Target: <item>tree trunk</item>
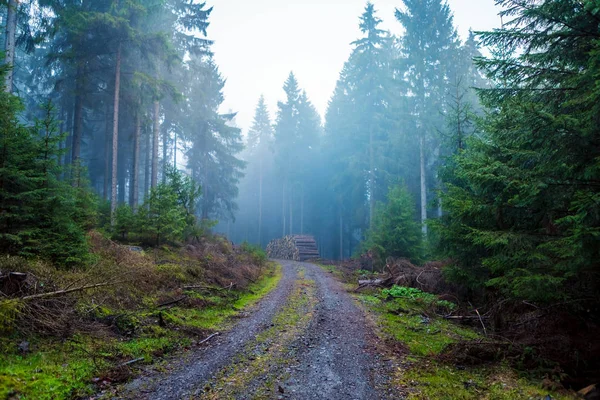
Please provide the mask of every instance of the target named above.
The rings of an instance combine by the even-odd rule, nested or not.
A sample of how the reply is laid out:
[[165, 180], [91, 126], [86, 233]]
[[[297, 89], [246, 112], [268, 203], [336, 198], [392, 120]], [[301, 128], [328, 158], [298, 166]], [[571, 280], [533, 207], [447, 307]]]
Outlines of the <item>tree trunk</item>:
[[302, 186], [301, 189], [301, 196], [300, 215], [300, 234], [303, 235], [304, 233], [304, 186]]
[[148, 195], [150, 188], [151, 164], [151, 159], [152, 155], [151, 146], [150, 133], [146, 131], [145, 150], [145, 160], [144, 183], [144, 199]]
[[283, 228], [283, 232], [282, 237], [285, 237], [286, 235], [286, 223], [285, 204], [285, 189], [286, 183], [284, 180], [283, 184], [282, 195], [282, 216]]
[[421, 133], [420, 140], [420, 180], [421, 202], [421, 213], [422, 231], [424, 235], [427, 235], [427, 227], [426, 223], [427, 217], [427, 195], [425, 162], [425, 158], [424, 143], [423, 133]]
[[341, 260], [343, 260], [343, 217], [341, 213], [340, 212], [339, 224], [339, 228], [340, 234], [339, 239], [340, 259]]
[[152, 169], [151, 184], [151, 188], [155, 188], [157, 186], [158, 176], [158, 153], [159, 137], [160, 123], [159, 118], [160, 104], [158, 100], [155, 100], [153, 106], [154, 106], [153, 113], [153, 120], [154, 124], [153, 131], [152, 161]]
[[116, 65], [114, 98], [113, 121], [112, 150], [112, 171], [111, 194], [111, 224], [115, 224], [115, 214], [117, 206], [117, 178], [118, 156], [118, 139], [119, 117], [120, 84], [122, 43], [119, 43], [117, 51]]
[[105, 119], [106, 123], [105, 130], [105, 154], [104, 177], [104, 189], [103, 193], [104, 197], [104, 200], [109, 200], [110, 196], [109, 194], [110, 172], [110, 166], [111, 144], [111, 131], [110, 133], [111, 125], [109, 122], [109, 106], [107, 103], [106, 108]]
[[374, 160], [373, 137], [373, 131], [372, 126], [369, 130], [369, 167], [370, 171], [369, 176], [369, 190], [370, 194], [369, 199], [369, 227], [372, 228], [373, 224], [374, 211], [375, 205], [375, 183]]
[[[70, 164], [71, 160], [70, 158], [71, 152], [69, 151], [71, 147], [72, 138], [73, 130], [73, 109], [72, 105], [68, 105], [67, 108], [68, 109], [67, 116], [67, 136], [65, 139], [65, 147], [64, 160], [63, 164], [66, 166]], [[65, 171], [65, 180], [67, 175], [67, 171]]]
[[177, 165], [177, 132], [175, 129], [174, 133], [173, 144], [173, 152], [174, 150], [173, 157], [173, 167], [177, 170], [178, 170]]
[[13, 78], [14, 74], [13, 70], [16, 46], [15, 47], [17, 24], [17, 15], [19, 3], [19, 0], [9, 0], [8, 5], [6, 26], [5, 39], [5, 45], [4, 49], [5, 53], [5, 63], [11, 68], [7, 71], [5, 79], [5, 91], [8, 93], [12, 93], [13, 83]]
[[262, 247], [262, 219], [263, 197], [263, 160], [260, 156], [259, 163], [259, 202], [258, 207], [259, 205], [258, 214], [258, 242]]
[[292, 235], [293, 233], [293, 186], [290, 186], [289, 193], [289, 234]]
[[82, 67], [78, 65], [76, 77], [76, 82], [74, 110], [74, 124], [72, 149], [72, 158], [71, 156], [73, 170], [74, 174], [73, 185], [78, 187], [79, 163], [80, 156], [83, 126], [83, 77], [84, 73]]
[[[166, 182], [167, 175], [168, 161], [167, 157], [168, 153], [168, 129], [164, 129], [163, 134], [163, 149], [162, 170], [162, 183], [165, 184]], [[166, 126], [170, 126], [167, 123]]]
[[141, 122], [140, 111], [137, 111], [135, 119], [135, 124], [134, 147], [132, 181], [132, 197], [131, 195], [132, 203], [131, 205], [134, 211], [138, 204], [139, 190], [139, 177], [140, 151], [141, 129]]

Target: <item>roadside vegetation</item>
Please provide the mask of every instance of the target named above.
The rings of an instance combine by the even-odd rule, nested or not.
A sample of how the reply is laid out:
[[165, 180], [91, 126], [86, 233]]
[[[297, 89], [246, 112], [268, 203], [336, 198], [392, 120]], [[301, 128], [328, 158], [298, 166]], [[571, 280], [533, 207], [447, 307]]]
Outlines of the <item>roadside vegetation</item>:
[[560, 383], [565, 377], [559, 363], [543, 358], [534, 347], [526, 347], [517, 342], [512, 342], [490, 333], [487, 316], [461, 318], [467, 311], [457, 298], [451, 301], [445, 296], [424, 291], [415, 287], [394, 285], [389, 288], [365, 288], [357, 290], [358, 280], [373, 279], [382, 275], [366, 270], [353, 269], [360, 263], [356, 260], [338, 265], [325, 265], [321, 267], [344, 282], [347, 289], [353, 293], [357, 301], [372, 317], [377, 335], [384, 341], [383, 349], [396, 359], [399, 365], [391, 384], [402, 389], [408, 399], [541, 399], [549, 395], [553, 399], [573, 399], [577, 397], [573, 391], [564, 388]]
[[[76, 398], [92, 394], [99, 390], [110, 390], [113, 384], [125, 381], [134, 376], [138, 367], [158, 361], [167, 354], [192, 348], [219, 331], [226, 329], [236, 315], [254, 303], [275, 287], [280, 277], [280, 267], [266, 261], [264, 254], [259, 249], [234, 247], [222, 237], [208, 237], [184, 248], [164, 247], [138, 252], [92, 232], [90, 237], [93, 249], [92, 254], [99, 262], [87, 268], [63, 270], [41, 261], [34, 261], [13, 257], [0, 259], [0, 269], [20, 270], [28, 276], [20, 288], [21, 296], [0, 300], [2, 327], [0, 363], [0, 398], [41, 399]], [[42, 296], [62, 288], [78, 288], [101, 284], [107, 285], [60, 295]], [[43, 297], [26, 299], [37, 294]]]

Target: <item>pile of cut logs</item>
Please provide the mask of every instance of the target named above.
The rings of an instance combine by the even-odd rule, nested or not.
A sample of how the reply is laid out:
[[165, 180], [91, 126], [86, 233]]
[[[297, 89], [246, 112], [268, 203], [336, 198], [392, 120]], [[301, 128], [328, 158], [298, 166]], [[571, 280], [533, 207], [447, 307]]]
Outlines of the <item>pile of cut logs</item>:
[[267, 247], [267, 253], [269, 258], [302, 261], [319, 258], [319, 253], [315, 239], [311, 236], [301, 235], [296, 235], [292, 236], [287, 236], [281, 239], [276, 239], [270, 242]]

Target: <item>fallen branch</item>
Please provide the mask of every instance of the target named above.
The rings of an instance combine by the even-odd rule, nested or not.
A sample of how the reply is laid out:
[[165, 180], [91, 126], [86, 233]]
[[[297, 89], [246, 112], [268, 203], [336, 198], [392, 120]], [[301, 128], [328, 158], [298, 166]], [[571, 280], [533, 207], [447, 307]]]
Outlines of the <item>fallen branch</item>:
[[54, 297], [65, 295], [71, 293], [76, 292], [103, 287], [115, 284], [115, 282], [106, 282], [104, 283], [95, 284], [69, 289], [65, 289], [52, 292], [43, 293], [21, 297], [17, 300], [26, 301], [43, 298]]
[[217, 332], [212, 334], [211, 335], [199, 342], [198, 341], [198, 345], [199, 345], [203, 344], [207, 342], [214, 337], [220, 334], [221, 333]]
[[184, 296], [178, 299], [174, 300], [173, 300], [163, 303], [159, 305], [158, 304], [158, 308], [160, 308], [172, 305], [180, 302], [188, 298], [186, 297], [188, 296]]
[[210, 290], [220, 291], [229, 290], [236, 286], [232, 281], [231, 284], [225, 287], [221, 288], [212, 286], [202, 285], [195, 285], [183, 286], [183, 290], [203, 289]]
[[122, 367], [126, 366], [131, 365], [138, 362], [142, 361], [146, 358], [141, 357], [143, 358], [139, 358], [128, 361], [118, 365], [120, 366], [118, 367]]

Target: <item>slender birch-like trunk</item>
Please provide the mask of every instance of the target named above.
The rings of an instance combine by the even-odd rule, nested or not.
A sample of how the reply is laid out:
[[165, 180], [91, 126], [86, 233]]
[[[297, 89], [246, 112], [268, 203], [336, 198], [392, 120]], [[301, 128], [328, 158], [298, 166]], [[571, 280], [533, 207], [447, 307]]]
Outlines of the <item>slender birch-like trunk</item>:
[[117, 206], [117, 180], [118, 156], [119, 110], [121, 69], [122, 53], [122, 43], [119, 43], [117, 51], [114, 98], [113, 121], [112, 153], [112, 171], [111, 194], [111, 223], [115, 224], [115, 214]]
[[5, 54], [5, 63], [11, 68], [7, 71], [4, 84], [6, 93], [12, 93], [13, 85], [13, 80], [14, 74], [13, 69], [15, 56], [16, 44], [17, 16], [19, 0], [9, 0], [8, 5], [5, 38], [5, 44], [4, 48]]

